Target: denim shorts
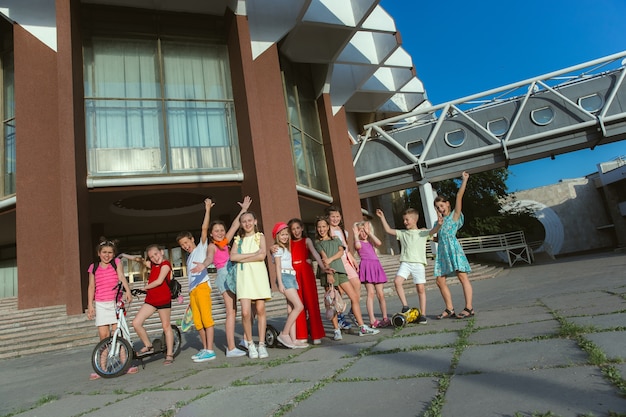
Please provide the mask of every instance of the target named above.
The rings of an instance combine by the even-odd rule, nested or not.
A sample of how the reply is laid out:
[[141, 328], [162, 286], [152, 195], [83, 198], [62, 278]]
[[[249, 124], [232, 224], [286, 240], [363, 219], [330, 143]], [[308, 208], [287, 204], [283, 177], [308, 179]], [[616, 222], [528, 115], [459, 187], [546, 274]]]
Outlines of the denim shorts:
[[293, 274], [286, 273], [282, 273], [281, 275], [283, 286], [287, 289], [292, 289], [290, 288], [298, 289], [298, 285], [296, 280], [296, 276]]
[[228, 274], [228, 268], [225, 266], [217, 269], [217, 272], [216, 277], [214, 282], [215, 286], [218, 290], [219, 293], [222, 294], [227, 291], [226, 284], [226, 278]]

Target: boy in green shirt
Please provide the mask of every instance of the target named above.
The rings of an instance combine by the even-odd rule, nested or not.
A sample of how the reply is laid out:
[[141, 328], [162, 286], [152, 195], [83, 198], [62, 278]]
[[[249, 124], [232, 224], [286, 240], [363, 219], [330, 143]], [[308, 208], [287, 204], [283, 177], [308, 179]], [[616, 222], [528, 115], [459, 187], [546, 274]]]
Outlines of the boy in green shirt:
[[403, 305], [402, 312], [410, 310], [403, 287], [403, 282], [411, 276], [416, 287], [419, 301], [420, 316], [417, 322], [419, 324], [427, 324], [426, 313], [426, 301], [425, 284], [426, 280], [425, 267], [427, 263], [426, 252], [426, 243], [439, 229], [441, 225], [439, 221], [432, 230], [422, 229], [418, 229], [417, 225], [419, 217], [419, 212], [411, 207], [403, 212], [403, 220], [406, 230], [392, 229], [386, 221], [384, 213], [381, 209], [376, 209], [376, 214], [381, 220], [385, 232], [396, 237], [400, 241], [401, 247], [400, 262], [400, 266], [394, 280], [395, 289]]

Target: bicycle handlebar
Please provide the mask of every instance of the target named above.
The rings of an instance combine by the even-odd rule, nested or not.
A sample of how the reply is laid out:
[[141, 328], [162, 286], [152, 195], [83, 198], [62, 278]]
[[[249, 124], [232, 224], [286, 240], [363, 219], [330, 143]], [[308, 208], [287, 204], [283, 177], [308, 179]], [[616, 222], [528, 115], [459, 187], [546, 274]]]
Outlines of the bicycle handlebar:
[[141, 289], [131, 289], [131, 293], [132, 295], [137, 297], [138, 296], [141, 294], [146, 294], [146, 291]]

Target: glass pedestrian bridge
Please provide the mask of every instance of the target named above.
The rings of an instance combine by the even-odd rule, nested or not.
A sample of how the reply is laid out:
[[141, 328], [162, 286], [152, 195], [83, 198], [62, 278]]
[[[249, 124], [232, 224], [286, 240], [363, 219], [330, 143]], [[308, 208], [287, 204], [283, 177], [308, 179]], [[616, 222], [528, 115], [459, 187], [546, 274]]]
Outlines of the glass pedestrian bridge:
[[462, 171], [478, 172], [547, 157], [618, 141], [626, 138], [626, 92], [625, 79], [626, 51], [610, 56], [435, 106], [423, 106], [411, 112], [366, 125], [364, 134], [353, 147], [353, 162], [361, 198], [412, 187], [419, 183], [433, 182], [459, 176]]

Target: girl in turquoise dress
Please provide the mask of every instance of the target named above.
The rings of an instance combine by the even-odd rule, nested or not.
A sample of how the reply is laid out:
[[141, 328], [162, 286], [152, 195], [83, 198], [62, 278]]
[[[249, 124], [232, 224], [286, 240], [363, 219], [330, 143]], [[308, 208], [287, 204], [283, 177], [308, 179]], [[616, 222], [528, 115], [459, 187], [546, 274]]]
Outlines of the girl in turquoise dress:
[[[472, 305], [473, 291], [468, 275], [471, 270], [469, 263], [456, 236], [458, 231], [464, 223], [464, 217], [462, 213], [462, 199], [469, 177], [468, 172], [462, 172], [462, 183], [457, 194], [454, 211], [451, 210], [450, 200], [442, 196], [436, 196], [434, 204], [439, 216], [443, 218], [443, 223], [438, 233], [437, 239], [438, 243], [437, 254], [434, 269], [434, 274], [446, 307], [444, 311], [437, 318], [441, 319], [455, 317], [461, 319], [474, 316], [473, 303]], [[455, 315], [450, 291], [447, 285], [446, 275], [455, 273], [462, 286], [465, 300], [465, 309], [460, 313]]]

